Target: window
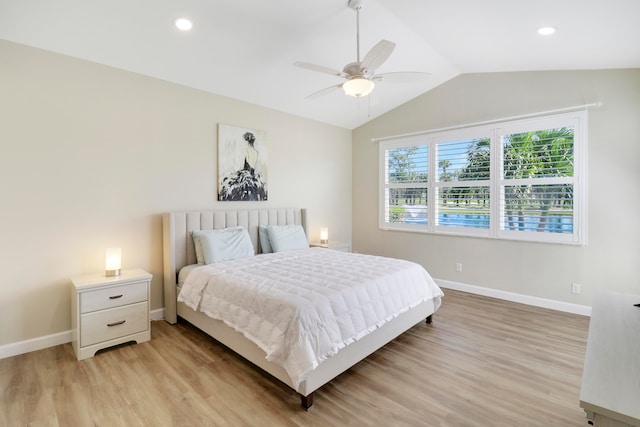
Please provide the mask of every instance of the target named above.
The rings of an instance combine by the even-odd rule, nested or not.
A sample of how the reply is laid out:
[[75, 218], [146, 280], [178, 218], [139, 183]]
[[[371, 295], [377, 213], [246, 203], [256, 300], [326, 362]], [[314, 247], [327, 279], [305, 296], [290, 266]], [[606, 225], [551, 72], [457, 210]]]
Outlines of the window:
[[584, 244], [586, 240], [584, 163], [586, 156], [586, 111], [582, 111], [500, 123], [386, 139], [380, 142], [380, 228], [385, 229], [561, 243]]
[[386, 152], [385, 169], [385, 181], [387, 188], [385, 195], [386, 205], [385, 222], [393, 224], [402, 224], [408, 227], [412, 224], [426, 224], [427, 219], [428, 165], [428, 148], [418, 141], [407, 140], [396, 147], [391, 146]]

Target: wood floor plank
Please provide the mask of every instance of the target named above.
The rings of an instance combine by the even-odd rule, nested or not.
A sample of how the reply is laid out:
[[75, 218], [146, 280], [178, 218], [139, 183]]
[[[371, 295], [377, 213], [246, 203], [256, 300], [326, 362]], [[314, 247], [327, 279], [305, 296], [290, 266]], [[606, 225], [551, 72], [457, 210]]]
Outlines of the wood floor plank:
[[184, 321], [173, 326], [161, 321], [152, 323], [152, 340], [138, 345], [124, 345], [101, 352], [92, 358], [77, 362], [70, 344], [63, 345], [0, 360], [0, 426], [327, 426], [331, 425], [460, 427], [534, 426], [583, 427], [587, 420], [578, 405], [589, 318], [449, 290], [445, 290], [444, 302], [431, 324], [420, 323], [316, 392], [314, 408], [308, 413], [302, 410], [296, 393]]

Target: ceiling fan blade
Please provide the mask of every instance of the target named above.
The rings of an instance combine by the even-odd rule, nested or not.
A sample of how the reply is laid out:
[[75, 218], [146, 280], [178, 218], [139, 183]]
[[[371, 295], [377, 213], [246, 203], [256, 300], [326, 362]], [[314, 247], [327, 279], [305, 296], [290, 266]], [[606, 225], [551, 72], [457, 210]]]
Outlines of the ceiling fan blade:
[[375, 75], [370, 79], [376, 81], [380, 81], [396, 83], [413, 83], [420, 82], [424, 80], [431, 75], [431, 73], [421, 72], [390, 72], [388, 73], [383, 73]]
[[314, 99], [330, 93], [338, 89], [342, 88], [342, 84], [337, 84], [339, 85], [334, 85], [313, 93], [305, 97], [307, 99]]
[[393, 51], [395, 47], [395, 43], [385, 40], [381, 40], [368, 52], [361, 63], [361, 67], [372, 72], [384, 63], [389, 57]]
[[313, 71], [324, 73], [341, 77], [344, 77], [343, 72], [338, 70], [323, 66], [304, 62], [295, 62], [294, 65], [303, 68]]

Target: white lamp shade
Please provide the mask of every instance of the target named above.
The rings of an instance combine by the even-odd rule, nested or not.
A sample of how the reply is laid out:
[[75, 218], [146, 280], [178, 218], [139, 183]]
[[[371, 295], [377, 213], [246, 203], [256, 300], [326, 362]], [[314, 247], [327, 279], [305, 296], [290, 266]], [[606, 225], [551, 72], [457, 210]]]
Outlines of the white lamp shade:
[[121, 264], [121, 248], [107, 248], [106, 253], [106, 259], [105, 264], [106, 276], [117, 276], [120, 274]]
[[349, 80], [342, 85], [342, 87], [346, 95], [357, 97], [367, 96], [372, 92], [375, 86], [374, 82], [370, 80], [363, 78], [358, 77]]
[[320, 230], [320, 242], [323, 243], [328, 243], [328, 228], [326, 227], [321, 227]]

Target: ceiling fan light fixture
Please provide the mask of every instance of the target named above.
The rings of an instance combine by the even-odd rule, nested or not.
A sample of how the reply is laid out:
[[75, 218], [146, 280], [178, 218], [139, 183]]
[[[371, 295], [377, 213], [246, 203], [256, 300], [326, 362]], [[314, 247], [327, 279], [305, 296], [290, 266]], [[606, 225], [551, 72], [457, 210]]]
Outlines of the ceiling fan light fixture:
[[556, 31], [557, 30], [553, 27], [547, 26], [543, 27], [541, 27], [537, 29], [538, 34], [545, 36], [551, 35], [555, 33]]
[[357, 77], [349, 80], [342, 85], [342, 87], [346, 95], [357, 97], [361, 97], [369, 95], [373, 90], [375, 86], [374, 82], [370, 80], [361, 77]]
[[179, 30], [184, 31], [190, 31], [193, 27], [193, 23], [187, 18], [179, 18], [174, 21], [174, 24]]

